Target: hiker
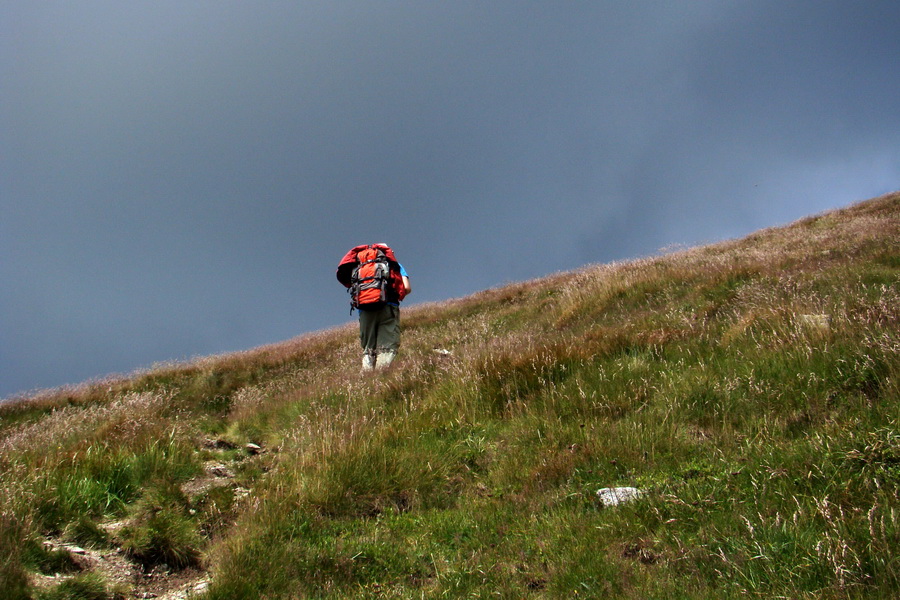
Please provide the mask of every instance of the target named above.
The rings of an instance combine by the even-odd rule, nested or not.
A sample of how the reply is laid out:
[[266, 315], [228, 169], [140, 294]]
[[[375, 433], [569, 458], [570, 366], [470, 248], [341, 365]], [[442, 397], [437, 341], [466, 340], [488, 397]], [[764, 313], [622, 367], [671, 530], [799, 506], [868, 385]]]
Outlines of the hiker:
[[351, 315], [354, 308], [359, 310], [360, 339], [363, 350], [362, 367], [363, 371], [388, 368], [396, 356], [400, 341], [400, 313], [399, 304], [411, 291], [409, 278], [404, 268], [397, 260], [392, 249], [384, 243], [355, 246], [344, 256], [337, 269], [337, 279], [347, 288], [351, 296]]

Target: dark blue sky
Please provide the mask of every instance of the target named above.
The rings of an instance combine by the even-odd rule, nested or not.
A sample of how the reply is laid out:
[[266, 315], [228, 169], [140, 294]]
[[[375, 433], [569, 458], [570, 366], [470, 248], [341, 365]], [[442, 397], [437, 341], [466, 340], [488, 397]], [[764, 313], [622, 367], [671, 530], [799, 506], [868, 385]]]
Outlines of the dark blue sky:
[[392, 244], [414, 281], [409, 303], [439, 300], [588, 264], [651, 254], [664, 247], [731, 238], [900, 188], [900, 3], [892, 1], [726, 2], [448, 2], [0, 1], [0, 396], [141, 368], [163, 361], [249, 348], [350, 321], [346, 295], [334, 278], [335, 265], [349, 246], [378, 240]]

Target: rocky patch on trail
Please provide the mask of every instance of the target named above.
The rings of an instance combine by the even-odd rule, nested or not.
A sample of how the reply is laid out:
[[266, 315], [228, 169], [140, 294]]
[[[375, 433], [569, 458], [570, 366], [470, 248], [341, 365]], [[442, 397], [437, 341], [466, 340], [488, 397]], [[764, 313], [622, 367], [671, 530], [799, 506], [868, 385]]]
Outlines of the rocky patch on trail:
[[[147, 570], [127, 558], [122, 548], [86, 548], [66, 543], [54, 538], [48, 538], [44, 543], [44, 549], [49, 552], [66, 552], [74, 568], [68, 572], [49, 575], [33, 575], [33, 584], [40, 589], [51, 588], [81, 573], [92, 572], [102, 576], [115, 599], [135, 599], [186, 600], [193, 594], [199, 594], [209, 586], [208, 574], [204, 570], [197, 568], [188, 568], [180, 570], [172, 570], [166, 565], [159, 565]], [[122, 523], [106, 524], [106, 529], [121, 529]]]
[[154, 587], [152, 583], [149, 588], [133, 597], [140, 599], [154, 598], [160, 600], [186, 600], [192, 596], [204, 592], [208, 587], [210, 582], [206, 573], [195, 569], [188, 569], [174, 573], [158, 573], [157, 582], [161, 585]]
[[[204, 593], [211, 583], [208, 574], [200, 565], [175, 569], [163, 564], [147, 566], [130, 559], [122, 547], [122, 531], [131, 525], [128, 519], [101, 522], [97, 525], [108, 537], [107, 542], [97, 547], [83, 547], [66, 541], [59, 537], [48, 537], [44, 542], [44, 549], [49, 553], [66, 555], [67, 571], [50, 575], [33, 574], [33, 584], [40, 589], [49, 589], [81, 573], [96, 573], [104, 579], [114, 598], [121, 600], [157, 599], [162, 600], [187, 600]], [[187, 498], [196, 499], [216, 488], [231, 487], [234, 500], [240, 501], [249, 496], [252, 491], [235, 483], [234, 459], [229, 460], [227, 451], [237, 450], [238, 446], [224, 440], [207, 440], [201, 445], [219, 455], [203, 463], [203, 473], [179, 486]], [[243, 447], [244, 458], [253, 459], [266, 452], [260, 445], [246, 443]]]
[[221, 462], [215, 461], [207, 461], [204, 465], [204, 475], [195, 478], [185, 483], [181, 487], [182, 491], [186, 496], [191, 497], [199, 495], [214, 487], [221, 487], [228, 486], [233, 484], [234, 474], [230, 468]]

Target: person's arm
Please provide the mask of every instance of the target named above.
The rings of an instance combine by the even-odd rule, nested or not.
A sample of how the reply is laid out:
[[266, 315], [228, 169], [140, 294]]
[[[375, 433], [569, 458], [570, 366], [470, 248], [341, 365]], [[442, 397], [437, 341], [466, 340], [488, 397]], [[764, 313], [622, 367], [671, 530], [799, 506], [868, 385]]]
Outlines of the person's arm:
[[408, 276], [402, 276], [402, 281], [406, 296], [407, 295], [411, 293], [411, 288], [410, 281]]

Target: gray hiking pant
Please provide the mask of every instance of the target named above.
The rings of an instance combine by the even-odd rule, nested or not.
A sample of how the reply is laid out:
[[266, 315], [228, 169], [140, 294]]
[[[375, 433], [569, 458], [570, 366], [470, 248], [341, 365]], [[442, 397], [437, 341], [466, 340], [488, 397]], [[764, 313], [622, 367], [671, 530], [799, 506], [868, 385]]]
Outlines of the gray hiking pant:
[[359, 316], [361, 345], [366, 354], [375, 354], [387, 350], [396, 352], [400, 344], [400, 309], [396, 306], [386, 305], [376, 310], [359, 310]]

